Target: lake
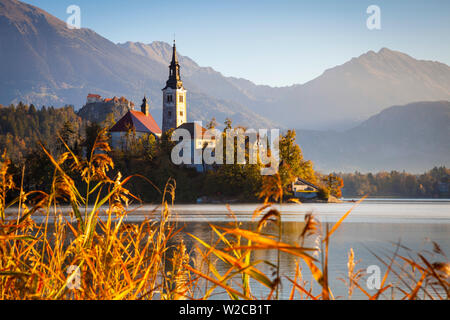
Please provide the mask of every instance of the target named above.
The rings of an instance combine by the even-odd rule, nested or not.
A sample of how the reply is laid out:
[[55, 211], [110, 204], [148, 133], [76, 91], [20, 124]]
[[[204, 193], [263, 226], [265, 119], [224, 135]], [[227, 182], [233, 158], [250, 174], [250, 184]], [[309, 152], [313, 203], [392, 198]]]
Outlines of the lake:
[[[447, 255], [450, 251], [450, 200], [382, 199], [367, 199], [356, 207], [350, 202], [334, 204], [318, 203], [276, 205], [282, 214], [283, 228], [283, 241], [290, 243], [296, 242], [304, 226], [304, 215], [309, 212], [314, 213], [323, 224], [327, 223], [332, 224], [353, 207], [353, 211], [332, 237], [329, 250], [329, 272], [330, 286], [335, 297], [343, 299], [347, 297], [347, 288], [339, 278], [346, 278], [348, 253], [352, 247], [357, 260], [362, 259], [357, 268], [366, 270], [368, 266], [377, 265], [383, 275], [387, 267], [375, 257], [374, 253], [386, 261], [392, 256], [396, 242], [412, 250], [401, 249], [400, 253], [414, 256], [416, 252], [427, 250], [431, 261], [443, 261], [442, 257], [432, 256], [432, 241], [438, 243]], [[173, 219], [177, 221], [179, 227], [184, 226], [186, 231], [206, 240], [211, 239], [211, 230], [209, 224], [228, 226], [232, 220], [225, 205], [215, 204], [204, 204], [200, 205], [174, 205], [173, 210]], [[230, 208], [244, 228], [254, 230], [256, 224], [252, 220], [252, 214], [259, 204], [231, 204]], [[138, 222], [149, 217], [158, 218], [158, 206], [147, 205], [134, 208], [127, 218], [128, 223]], [[282, 254], [281, 259], [281, 275], [294, 278], [295, 272], [295, 258]], [[253, 258], [275, 262], [277, 255], [276, 251], [258, 251]], [[288, 299], [292, 287], [284, 277], [281, 298]], [[259, 298], [267, 297], [267, 291], [252, 282], [254, 295]], [[304, 264], [302, 270], [304, 280], [311, 282], [311, 276]], [[194, 244], [194, 240], [184, 234], [183, 238], [190, 250]], [[391, 275], [388, 280], [395, 285], [402, 285], [395, 276]], [[270, 275], [272, 271], [267, 265], [261, 265], [261, 270]], [[223, 274], [228, 269], [219, 263], [216, 268]], [[357, 289], [354, 295], [354, 299], [366, 297]], [[213, 297], [217, 299], [228, 298], [219, 292]], [[318, 284], [314, 283], [314, 292], [318, 293]], [[388, 289], [384, 298], [389, 298], [391, 293]], [[371, 294], [377, 291], [363, 287]], [[33, 218], [39, 222], [40, 217]], [[361, 283], [365, 285], [365, 277]]]

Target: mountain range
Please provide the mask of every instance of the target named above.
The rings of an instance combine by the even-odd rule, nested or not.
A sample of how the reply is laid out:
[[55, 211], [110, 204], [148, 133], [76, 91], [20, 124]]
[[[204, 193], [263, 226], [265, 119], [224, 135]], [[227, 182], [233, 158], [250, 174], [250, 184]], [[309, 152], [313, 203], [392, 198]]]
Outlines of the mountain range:
[[[215, 116], [220, 123], [228, 116], [238, 124], [257, 127], [271, 127], [312, 129], [317, 130], [347, 128], [354, 126], [390, 106], [420, 101], [450, 100], [450, 67], [443, 63], [417, 60], [403, 53], [384, 48], [377, 52], [371, 51], [327, 71], [307, 84], [276, 88], [255, 84], [247, 80], [224, 76], [210, 67], [202, 67], [188, 57], [180, 56], [182, 76], [189, 93], [190, 119], [208, 121]], [[25, 102], [58, 106], [72, 103], [77, 109], [81, 107], [88, 93], [96, 93], [105, 97], [124, 96], [138, 104], [145, 93], [150, 99], [155, 119], [160, 122], [161, 112], [161, 91], [168, 76], [168, 66], [171, 56], [171, 46], [165, 42], [116, 44], [88, 29], [71, 30], [67, 28], [66, 23], [38, 8], [15, 0], [0, 0], [0, 84], [2, 88], [0, 95], [0, 103], [7, 104], [21, 100]]]
[[[323, 168], [327, 168], [332, 158], [308, 143], [319, 137], [334, 141], [329, 146], [348, 150], [341, 144], [349, 134], [359, 134], [368, 138], [367, 145], [375, 141], [382, 142], [381, 138], [361, 133], [367, 122], [385, 114], [383, 110], [394, 105], [403, 105], [419, 101], [428, 101], [424, 108], [436, 101], [450, 101], [450, 66], [439, 62], [418, 60], [404, 53], [384, 48], [377, 52], [370, 51], [326, 71], [320, 76], [304, 84], [297, 84], [286, 87], [273, 87], [255, 84], [245, 79], [224, 76], [210, 67], [202, 67], [188, 57], [180, 54], [181, 75], [188, 92], [188, 121], [199, 120], [206, 122], [215, 117], [220, 124], [227, 118], [231, 118], [235, 124], [258, 128], [299, 129], [299, 138], [306, 153]], [[156, 121], [161, 124], [162, 89], [168, 77], [168, 66], [171, 58], [172, 48], [169, 44], [156, 41], [149, 44], [134, 42], [116, 44], [89, 29], [69, 29], [64, 22], [37, 7], [14, 0], [0, 0], [0, 103], [7, 104], [21, 101], [38, 105], [62, 106], [71, 103], [77, 110], [84, 105], [87, 94], [94, 93], [108, 98], [124, 96], [138, 105], [145, 94], [150, 100], [150, 110]], [[407, 159], [396, 158], [395, 165], [401, 166]], [[429, 109], [429, 113], [438, 113], [437, 109]], [[413, 121], [406, 113], [404, 118]], [[337, 137], [333, 140], [329, 132]], [[407, 107], [401, 110], [411, 110]]]
[[400, 171], [405, 170], [412, 173], [418, 173], [423, 172], [435, 166], [445, 166], [450, 167], [450, 101], [440, 101], [438, 102], [419, 102], [401, 106], [394, 106], [386, 109], [365, 121], [357, 127], [341, 132], [331, 131], [326, 132], [322, 131], [297, 130], [297, 142], [301, 145], [304, 155], [308, 159], [313, 159], [316, 166], [325, 172], [351, 172], [355, 171], [366, 172], [374, 172], [395, 170]]
[[[256, 85], [247, 80], [224, 76], [210, 68], [201, 67], [188, 57], [181, 56], [181, 63], [185, 77], [192, 86], [199, 86], [211, 95], [220, 99], [238, 101], [257, 113], [288, 128], [319, 129], [331, 129], [348, 128], [356, 125], [386, 108], [398, 104], [405, 104], [418, 101], [429, 101], [450, 100], [450, 66], [437, 62], [417, 60], [403, 53], [383, 48], [377, 53], [371, 51], [342, 65], [326, 71], [319, 77], [303, 85], [294, 85], [290, 87], [278, 88]], [[150, 44], [128, 42], [118, 45], [136, 54], [168, 64], [171, 58], [171, 46], [162, 42], [154, 42]]]

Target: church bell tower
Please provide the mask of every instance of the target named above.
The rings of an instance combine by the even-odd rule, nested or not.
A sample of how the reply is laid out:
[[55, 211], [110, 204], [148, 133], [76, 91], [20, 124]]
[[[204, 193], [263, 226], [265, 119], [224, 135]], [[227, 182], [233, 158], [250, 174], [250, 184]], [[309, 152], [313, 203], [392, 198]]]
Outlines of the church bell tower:
[[163, 118], [162, 131], [166, 132], [171, 129], [175, 129], [187, 122], [186, 105], [186, 90], [184, 89], [180, 74], [180, 67], [176, 52], [176, 45], [174, 40], [173, 49], [173, 54], [171, 63], [169, 67], [169, 78], [163, 91]]

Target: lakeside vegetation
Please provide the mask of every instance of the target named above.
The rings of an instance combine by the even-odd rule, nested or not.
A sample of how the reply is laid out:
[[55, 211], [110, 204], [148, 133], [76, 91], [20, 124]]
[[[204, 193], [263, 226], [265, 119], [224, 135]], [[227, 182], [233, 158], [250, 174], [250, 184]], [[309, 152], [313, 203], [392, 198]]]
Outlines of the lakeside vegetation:
[[[282, 289], [290, 291], [289, 299], [334, 299], [333, 290], [330, 286], [328, 270], [333, 261], [328, 261], [328, 249], [334, 233], [352, 210], [348, 211], [335, 225], [322, 224], [311, 214], [306, 215], [303, 229], [296, 243], [283, 243], [282, 238], [282, 213], [272, 206], [284, 199], [282, 178], [280, 174], [264, 177], [259, 195], [265, 202], [255, 210], [253, 216], [257, 224], [253, 230], [242, 229], [237, 220], [228, 228], [210, 226], [215, 237], [208, 242], [193, 235], [183, 233], [171, 219], [171, 209], [176, 193], [176, 182], [170, 178], [160, 193], [161, 205], [157, 219], [130, 224], [124, 223], [129, 204], [140, 199], [127, 188], [131, 180], [139, 177], [124, 177], [120, 174], [110, 175], [115, 165], [108, 153], [110, 149], [105, 131], [101, 130], [88, 156], [77, 156], [61, 138], [66, 151], [54, 158], [44, 146], [42, 151], [49, 159], [53, 168], [50, 191], [35, 190], [25, 193], [22, 184], [15, 185], [13, 176], [9, 173], [10, 160], [4, 155], [0, 164], [0, 299], [165, 299], [210, 299], [219, 291], [227, 294], [230, 299], [257, 299], [254, 290], [255, 283], [267, 289], [264, 299], [278, 299]], [[369, 299], [449, 299], [449, 266], [446, 256], [438, 244], [434, 243], [433, 252], [413, 253], [407, 250], [403, 256], [398, 251], [403, 248], [398, 244], [389, 258], [378, 257], [386, 268], [379, 290], [369, 295], [362, 283], [365, 273], [357, 267], [359, 262], [351, 249], [348, 258], [348, 273], [344, 280], [350, 299], [358, 289]], [[294, 278], [280, 273], [281, 253], [293, 256], [297, 262]], [[255, 253], [261, 250], [277, 251], [276, 261], [255, 260]], [[70, 202], [75, 223], [70, 223], [60, 209], [60, 204]], [[183, 241], [173, 241], [177, 235], [194, 238], [197, 244], [188, 249]], [[38, 225], [31, 219], [39, 210], [46, 218], [43, 224]], [[229, 267], [223, 275], [216, 267], [217, 259]], [[18, 188], [19, 196], [7, 203], [8, 194]], [[263, 264], [272, 266], [272, 271], [267, 274], [260, 270]], [[11, 215], [6, 215], [6, 209], [18, 205], [17, 211]], [[269, 235], [266, 228], [272, 224], [276, 235]], [[400, 285], [388, 281], [388, 275], [396, 277]], [[102, 221], [98, 216], [103, 209], [107, 219]], [[311, 273], [311, 281], [305, 278], [306, 269]], [[82, 187], [77, 186], [73, 178], [79, 179]], [[319, 294], [313, 291], [318, 286]]]
[[[0, 105], [0, 150], [7, 150], [7, 154], [12, 163], [9, 170], [17, 180], [25, 166], [24, 190], [39, 189], [48, 190], [52, 167], [48, 157], [43, 153], [39, 143], [43, 144], [56, 157], [65, 150], [58, 138], [58, 134], [62, 136], [72, 150], [79, 155], [92, 149], [95, 138], [101, 129], [113, 125], [115, 119], [111, 116], [101, 124], [92, 123], [79, 117], [71, 106], [60, 108], [47, 107], [37, 108], [33, 105], [19, 104], [6, 107]], [[161, 189], [169, 178], [179, 180], [177, 202], [195, 202], [200, 196], [221, 201], [231, 200], [251, 202], [258, 201], [258, 192], [261, 187], [262, 177], [258, 174], [259, 166], [244, 166], [240, 165], [224, 166], [206, 174], [198, 173], [194, 170], [173, 166], [169, 160], [172, 144], [166, 135], [160, 142], [150, 135], [138, 140], [130, 133], [130, 148], [125, 151], [113, 150], [109, 153], [116, 165], [116, 170], [126, 175], [140, 174], [150, 179]], [[280, 148], [283, 161], [280, 172], [283, 182], [286, 198], [290, 197], [290, 182], [297, 176], [321, 187], [321, 198], [326, 199], [330, 194], [336, 197], [359, 197], [365, 195], [378, 197], [433, 198], [450, 197], [448, 186], [450, 182], [450, 169], [443, 167], [436, 167], [423, 174], [412, 174], [398, 171], [362, 174], [358, 172], [348, 173], [322, 174], [314, 170], [312, 162], [304, 160], [301, 149], [295, 142], [295, 131], [289, 131], [282, 138]], [[133, 192], [139, 192], [144, 202], [159, 201], [159, 195], [154, 188], [147, 188], [142, 181], [131, 187]], [[227, 122], [226, 126], [232, 126], [231, 122]], [[286, 175], [288, 167], [291, 175]]]
[[450, 198], [450, 169], [443, 167], [436, 167], [422, 174], [412, 174], [404, 172], [393, 171], [389, 172], [382, 172], [375, 174], [370, 173], [364, 174], [358, 172], [352, 173], [340, 173], [339, 176], [343, 178], [344, 184], [343, 195], [346, 197], [369, 195], [371, 196], [386, 197], [423, 198]]
[[[157, 188], [149, 188], [145, 180], [136, 181], [129, 187], [131, 192], [138, 193], [144, 202], [153, 202], [161, 200], [158, 190], [162, 190], [169, 179], [175, 179], [178, 183], [177, 202], [196, 202], [198, 198], [203, 197], [220, 201], [257, 202], [263, 179], [260, 174], [261, 164], [251, 165], [236, 164], [223, 166], [216, 166], [205, 173], [199, 173], [195, 169], [173, 165], [171, 161], [171, 151], [174, 145], [167, 133], [159, 140], [150, 135], [138, 138], [131, 130], [128, 135], [128, 148], [124, 150], [109, 150], [108, 154], [115, 164], [112, 174], [120, 172], [125, 176], [140, 175], [151, 181]], [[58, 109], [44, 107], [39, 109], [19, 102], [18, 106], [0, 107], [0, 150], [6, 150], [7, 155], [12, 162], [8, 170], [14, 177], [15, 183], [19, 184], [21, 173], [25, 169], [23, 185], [25, 192], [37, 189], [49, 192], [51, 185], [51, 176], [54, 170], [46, 154], [42, 151], [41, 144], [46, 147], [53, 156], [58, 157], [66, 150], [57, 136], [61, 136], [76, 156], [89, 155], [97, 136], [102, 129], [110, 128], [114, 123], [114, 116], [109, 117], [102, 123], [94, 123], [83, 120], [76, 114], [71, 106]], [[289, 131], [280, 138], [280, 156], [281, 160], [280, 175], [286, 200], [292, 197], [291, 183], [298, 177], [319, 186], [321, 198], [325, 200], [331, 195], [340, 197], [342, 184], [340, 178], [334, 175], [322, 175], [314, 170], [312, 162], [304, 159], [300, 148], [295, 142], [296, 131]], [[232, 128], [232, 121], [227, 120], [224, 128]], [[81, 181], [73, 176], [75, 183], [81, 187]], [[209, 125], [213, 127], [215, 122], [213, 119]], [[246, 151], [247, 162], [249, 157], [247, 146]]]
[[[55, 156], [59, 156], [65, 150], [58, 137], [58, 133], [64, 139], [75, 154], [89, 153], [100, 130], [112, 126], [115, 118], [110, 116], [102, 123], [93, 123], [82, 119], [75, 112], [72, 106], [60, 108], [47, 107], [37, 108], [33, 105], [20, 104], [0, 107], [0, 150], [5, 150], [12, 163], [8, 170], [15, 178], [16, 185], [24, 167], [24, 190], [29, 191], [34, 189], [49, 190], [53, 169], [51, 163], [40, 147], [40, 142]], [[137, 140], [131, 131], [129, 137], [131, 147], [124, 151], [112, 150], [108, 153], [116, 164], [115, 172], [121, 171], [124, 176], [140, 174], [151, 180], [161, 190], [169, 178], [175, 178], [178, 182], [177, 202], [195, 202], [200, 196], [219, 201], [257, 202], [262, 182], [258, 165], [236, 165], [217, 167], [212, 171], [203, 174], [191, 169], [174, 166], [170, 161], [170, 151], [173, 145], [165, 135], [160, 142], [150, 135]], [[281, 156], [283, 161], [280, 170], [286, 200], [291, 197], [290, 184], [296, 176], [319, 186], [321, 198], [327, 199], [330, 194], [336, 197], [359, 197], [366, 195], [377, 197], [432, 198], [449, 198], [450, 169], [443, 167], [436, 167], [423, 174], [412, 174], [398, 171], [362, 174], [358, 172], [348, 173], [323, 174], [315, 170], [311, 161], [304, 160], [301, 149], [295, 142], [295, 131], [288, 131], [280, 141]], [[136, 181], [131, 188], [132, 192], [139, 192], [141, 199], [146, 202], [159, 201], [159, 193], [142, 182]], [[232, 122], [227, 122], [226, 126], [232, 126]], [[216, 124], [212, 120], [210, 126]]]

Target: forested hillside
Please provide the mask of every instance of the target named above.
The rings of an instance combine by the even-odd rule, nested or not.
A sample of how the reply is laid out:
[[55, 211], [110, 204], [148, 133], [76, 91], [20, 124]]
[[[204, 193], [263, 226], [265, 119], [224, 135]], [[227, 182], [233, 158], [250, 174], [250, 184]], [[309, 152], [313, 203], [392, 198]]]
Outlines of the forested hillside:
[[[29, 105], [21, 103], [15, 105], [11, 105], [7, 107], [0, 105], [0, 148], [2, 151], [6, 149], [9, 157], [15, 162], [22, 162], [26, 156], [36, 150], [37, 143], [40, 141], [53, 151], [57, 146], [57, 134], [60, 133], [66, 135], [70, 132], [77, 134], [81, 132], [83, 122], [81, 118], [75, 114], [73, 107], [69, 106], [61, 108], [46, 107], [36, 108], [33, 104]], [[65, 126], [65, 132], [62, 130]]]

